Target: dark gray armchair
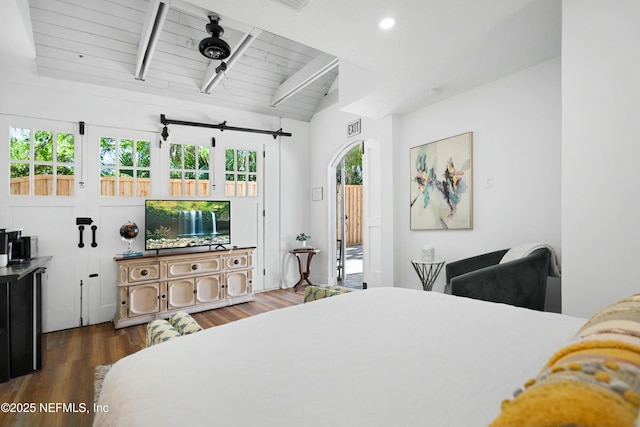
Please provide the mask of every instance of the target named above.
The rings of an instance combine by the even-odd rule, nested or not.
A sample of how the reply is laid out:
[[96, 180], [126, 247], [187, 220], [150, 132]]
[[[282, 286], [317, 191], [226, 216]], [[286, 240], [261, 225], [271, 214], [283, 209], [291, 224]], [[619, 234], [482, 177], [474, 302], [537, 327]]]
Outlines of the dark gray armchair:
[[524, 257], [500, 264], [502, 258], [508, 250], [502, 250], [457, 261], [446, 264], [446, 280], [445, 293], [488, 301], [510, 304], [516, 306], [543, 311], [545, 306], [547, 279], [549, 273], [550, 251], [544, 248], [536, 250]]

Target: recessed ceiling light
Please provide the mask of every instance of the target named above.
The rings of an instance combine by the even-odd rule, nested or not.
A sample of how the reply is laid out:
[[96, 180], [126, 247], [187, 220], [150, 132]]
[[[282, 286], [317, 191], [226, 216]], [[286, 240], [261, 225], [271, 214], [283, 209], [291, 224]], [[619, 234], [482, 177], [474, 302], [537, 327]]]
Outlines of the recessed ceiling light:
[[388, 30], [392, 28], [395, 24], [395, 20], [393, 18], [389, 17], [382, 19], [379, 24], [379, 27], [384, 30]]

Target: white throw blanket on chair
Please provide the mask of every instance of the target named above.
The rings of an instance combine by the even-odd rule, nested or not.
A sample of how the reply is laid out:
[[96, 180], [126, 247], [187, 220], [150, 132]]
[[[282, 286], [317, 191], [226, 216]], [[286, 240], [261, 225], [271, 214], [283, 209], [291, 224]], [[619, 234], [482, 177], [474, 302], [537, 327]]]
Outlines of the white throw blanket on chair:
[[524, 257], [539, 249], [545, 248], [550, 251], [550, 259], [548, 276], [559, 277], [561, 276], [559, 260], [553, 247], [547, 244], [539, 243], [523, 243], [515, 246], [508, 250], [499, 263], [504, 263]]

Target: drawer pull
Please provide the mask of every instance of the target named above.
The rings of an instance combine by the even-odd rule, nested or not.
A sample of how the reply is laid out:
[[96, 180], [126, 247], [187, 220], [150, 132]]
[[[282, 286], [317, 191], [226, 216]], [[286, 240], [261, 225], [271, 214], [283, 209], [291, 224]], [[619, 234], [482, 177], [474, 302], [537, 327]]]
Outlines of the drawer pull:
[[141, 276], [147, 276], [148, 274], [148, 270], [144, 269], [145, 270], [141, 270]]
[[239, 262], [239, 259], [234, 259], [233, 264], [235, 265], [239, 264], [240, 260]]
[[194, 264], [191, 266], [192, 271], [193, 270], [197, 270], [199, 267], [198, 265]]
[[126, 305], [126, 301], [122, 301], [121, 303], [123, 306]]

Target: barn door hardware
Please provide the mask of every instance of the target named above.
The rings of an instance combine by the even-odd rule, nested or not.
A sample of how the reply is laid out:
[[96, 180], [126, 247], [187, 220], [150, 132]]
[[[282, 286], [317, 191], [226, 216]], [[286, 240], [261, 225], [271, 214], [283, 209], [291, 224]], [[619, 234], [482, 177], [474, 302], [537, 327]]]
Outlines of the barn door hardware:
[[96, 241], [96, 231], [98, 227], [96, 225], [92, 225], [91, 227], [92, 233], [92, 240], [91, 247], [97, 247], [98, 245]]
[[85, 246], [83, 240], [83, 235], [85, 227], [82, 225], [81, 225], [78, 227], [79, 231], [79, 241], [78, 246], [79, 248], [83, 248]]
[[227, 125], [227, 121], [218, 124], [202, 123], [167, 119], [164, 114], [161, 114], [160, 121], [164, 126], [162, 134], [165, 142], [168, 136], [168, 130], [167, 126], [173, 124], [178, 125], [219, 129], [221, 132], [226, 130], [233, 131], [255, 133], [272, 135], [274, 139], [279, 136], [291, 137], [293, 135], [287, 132], [283, 132], [282, 128], [276, 131], [229, 126]]
[[[83, 240], [83, 236], [85, 225], [89, 225], [93, 223], [93, 219], [86, 217], [76, 217], [76, 225], [78, 225], [79, 235], [79, 240], [78, 247], [82, 249], [85, 245]], [[97, 229], [97, 226], [92, 226], [93, 234], [93, 240], [92, 247], [98, 246], [95, 240], [95, 229]]]

